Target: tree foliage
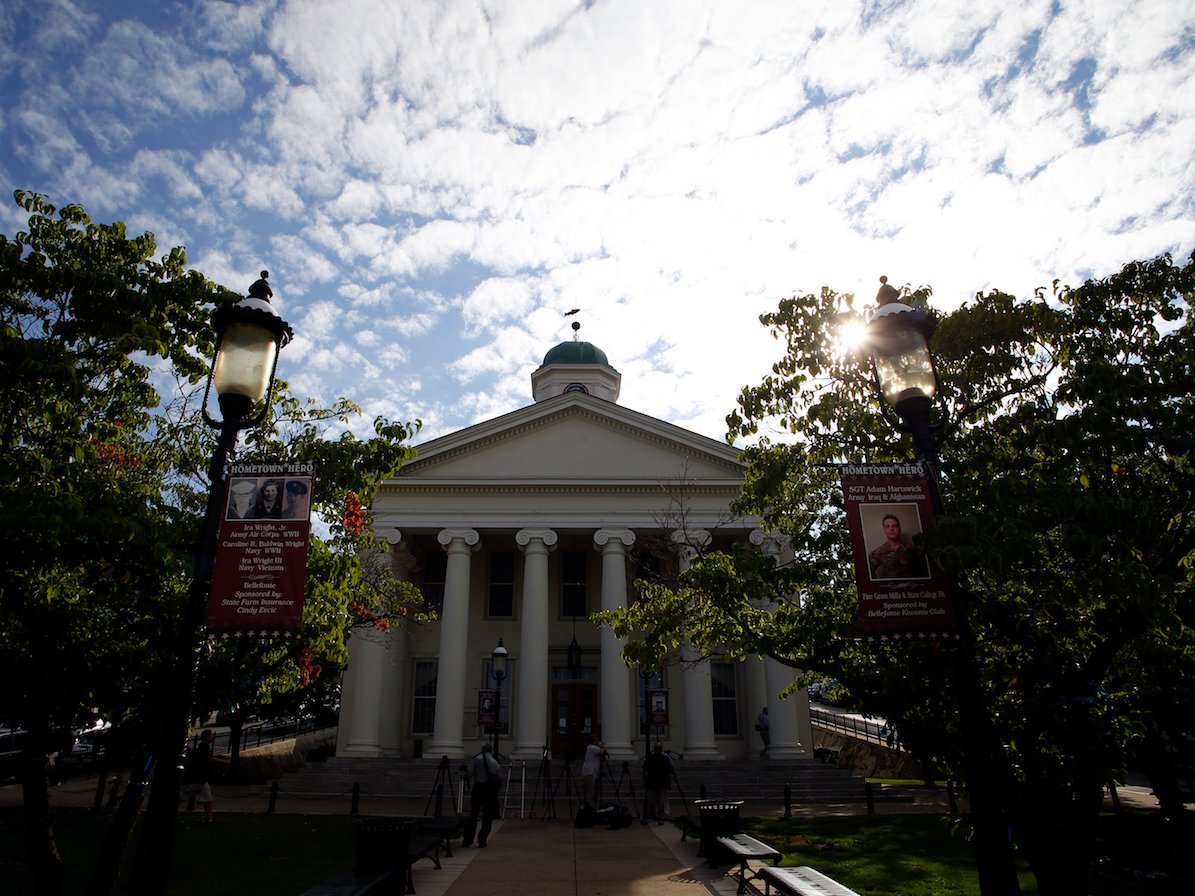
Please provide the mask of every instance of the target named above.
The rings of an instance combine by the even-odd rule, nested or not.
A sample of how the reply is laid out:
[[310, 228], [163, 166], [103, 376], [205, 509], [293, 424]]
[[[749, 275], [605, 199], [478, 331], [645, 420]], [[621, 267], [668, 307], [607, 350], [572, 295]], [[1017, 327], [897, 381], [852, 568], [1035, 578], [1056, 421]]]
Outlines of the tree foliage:
[[[39, 888], [55, 893], [61, 867], [45, 817], [45, 755], [69, 746], [71, 728], [91, 711], [119, 724], [129, 748], [147, 742], [163, 697], [156, 691], [190, 639], [184, 623], [200, 517], [213, 484], [205, 480], [216, 436], [201, 420], [202, 385], [213, 348], [212, 309], [241, 298], [186, 267], [186, 253], [178, 247], [156, 260], [153, 234], [129, 237], [123, 224], [94, 224], [79, 205], [56, 208], [43, 196], [17, 191], [15, 201], [29, 214], [27, 230], [0, 238], [0, 537], [5, 545], [0, 561], [0, 724], [25, 726], [32, 734], [24, 783]], [[419, 426], [377, 419], [372, 439], [357, 439], [346, 426], [361, 410], [345, 399], [325, 409], [294, 396], [280, 381], [268, 425], [244, 434], [239, 460], [314, 462], [318, 473], [311, 507], [328, 525], [311, 540], [302, 644], [267, 640], [210, 643], [202, 658], [196, 714], [230, 704], [256, 708], [313, 684], [322, 668], [333, 674], [343, 663], [349, 626], [420, 619], [419, 597], [387, 576], [365, 522], [344, 510], [348, 492], [364, 500], [410, 456], [407, 443]]]
[[[1195, 733], [1192, 565], [1195, 560], [1195, 429], [1190, 424], [1195, 396], [1195, 264], [1177, 265], [1165, 255], [1074, 288], [1059, 285], [1022, 299], [995, 291], [940, 315], [933, 345], [948, 419], [938, 436], [946, 516], [923, 537], [924, 548], [959, 581], [960, 606], [975, 637], [975, 662], [984, 704], [1007, 762], [1006, 810], [1044, 893], [1077, 891], [1091, 858], [1087, 834], [1104, 785], [1130, 763], [1156, 771]], [[851, 555], [835, 468], [840, 463], [905, 461], [910, 450], [879, 414], [866, 355], [843, 339], [860, 320], [854, 297], [825, 289], [818, 295], [794, 296], [761, 319], [785, 349], [769, 378], [743, 390], [728, 423], [731, 440], [752, 439], [742, 456], [749, 466], [738, 507], [788, 539], [792, 559], [778, 568], [742, 552], [698, 557], [678, 589], [648, 588], [634, 607], [609, 617], [639, 663], [656, 659], [684, 637], [706, 651], [759, 652], [843, 683], [861, 709], [899, 721], [904, 741], [956, 772], [962, 767], [949, 650], [921, 643], [879, 645], [860, 641]], [[927, 307], [931, 290], [905, 288], [904, 303]]]

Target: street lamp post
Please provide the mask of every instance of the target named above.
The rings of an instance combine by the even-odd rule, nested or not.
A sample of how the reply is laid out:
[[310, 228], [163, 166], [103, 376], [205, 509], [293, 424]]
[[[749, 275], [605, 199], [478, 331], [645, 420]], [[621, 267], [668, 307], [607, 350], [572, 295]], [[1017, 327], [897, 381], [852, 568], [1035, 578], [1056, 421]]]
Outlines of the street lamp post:
[[[929, 344], [935, 329], [934, 320], [924, 311], [901, 303], [899, 292], [882, 276], [876, 311], [866, 327], [881, 410], [897, 431], [912, 435], [915, 457], [923, 465], [935, 515], [945, 514], [939, 484], [939, 464], [935, 434], [945, 423], [945, 409], [936, 422], [933, 411], [938, 394], [938, 376]], [[982, 896], [1009, 896], [1020, 893], [1009, 835], [1009, 826], [1001, 801], [1005, 764], [998, 737], [985, 711], [976, 660], [976, 641], [962, 604], [966, 596], [951, 578], [959, 639], [953, 664], [958, 719], [964, 754], [964, 768], [975, 830], [977, 872]]]
[[[235, 452], [239, 431], [260, 424], [269, 412], [279, 351], [293, 338], [293, 330], [270, 306], [271, 291], [267, 271], [261, 271], [261, 278], [250, 287], [248, 298], [216, 310], [212, 319], [216, 334], [216, 346], [204, 396], [202, 411], [205, 422], [220, 433], [209, 467], [209, 491], [200, 536], [196, 544], [194, 575], [189, 595], [174, 674], [159, 735], [154, 746], [153, 780], [131, 891], [139, 896], [156, 896], [167, 891], [180, 786], [201, 648], [206, 636], [206, 620], [220, 521], [226, 494], [225, 472], [229, 457]], [[214, 420], [207, 405], [214, 389], [221, 417]]]
[[492, 652], [492, 668], [497, 687], [493, 751], [496, 760], [500, 763], [499, 743], [501, 723], [501, 695], [502, 683], [506, 676], [507, 671], [508, 651], [500, 637], [498, 644]]

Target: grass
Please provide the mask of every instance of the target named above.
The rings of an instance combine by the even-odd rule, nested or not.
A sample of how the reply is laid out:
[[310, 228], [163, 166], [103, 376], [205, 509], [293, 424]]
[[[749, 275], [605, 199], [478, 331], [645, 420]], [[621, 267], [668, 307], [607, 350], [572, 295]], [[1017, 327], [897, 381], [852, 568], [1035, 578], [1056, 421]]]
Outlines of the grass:
[[[785, 853], [784, 865], [811, 865], [866, 896], [979, 896], [971, 846], [938, 815], [892, 815], [873, 817], [743, 818], [743, 829]], [[201, 812], [179, 814], [170, 893], [174, 896], [210, 896], [214, 892], [233, 894], [298, 894], [332, 872], [352, 865], [354, 858], [352, 819], [339, 815], [282, 815], [218, 813], [216, 824], [204, 824]], [[1177, 825], [1165, 823], [1156, 812], [1129, 812], [1103, 816], [1093, 896], [1131, 893], [1135, 896], [1176, 896], [1191, 893], [1190, 844], [1195, 842], [1195, 816], [1191, 813]], [[56, 839], [67, 870], [67, 896], [84, 893], [96, 861], [108, 816], [74, 808], [52, 809]], [[19, 896], [32, 892], [32, 880], [26, 866], [23, 826], [20, 807], [0, 807], [0, 882], [4, 893]], [[1020, 877], [1025, 896], [1036, 896], [1038, 890], [1026, 868]], [[124, 878], [116, 892], [128, 891]]]
[[[810, 865], [866, 896], [980, 896], [973, 851], [962, 829], [952, 828], [947, 818], [933, 815], [813, 817], [786, 819], [743, 818], [743, 829], [786, 854], [783, 865]], [[1178, 824], [1167, 822], [1154, 810], [1101, 815], [1094, 870], [1091, 879], [1091, 896], [1187, 896], [1193, 891], [1189, 852], [1195, 840], [1195, 817], [1190, 812]], [[1023, 896], [1038, 895], [1037, 884], [1024, 861], [1017, 865]]]
[[[953, 834], [942, 817], [930, 815], [910, 815], [780, 819], [744, 818], [744, 829], [786, 854], [782, 865], [809, 865], [867, 896], [980, 896], [972, 849], [961, 835]], [[1033, 896], [1038, 892], [1030, 874], [1023, 868], [1020, 878], [1024, 896]]]
[[[201, 813], [180, 813], [176, 830], [175, 849], [169, 892], [174, 896], [210, 896], [214, 892], [233, 894], [298, 894], [336, 870], [353, 866], [354, 850], [351, 820], [345, 816], [218, 813], [215, 824], [204, 823]], [[52, 811], [56, 842], [66, 867], [66, 896], [85, 893], [106, 828], [107, 814], [95, 815], [85, 809], [61, 808]], [[32, 878], [26, 864], [23, 824], [19, 807], [0, 807], [0, 879], [5, 893], [22, 894], [32, 893]], [[126, 869], [136, 851], [136, 831], [126, 857]], [[116, 892], [127, 892], [127, 877], [122, 877]]]

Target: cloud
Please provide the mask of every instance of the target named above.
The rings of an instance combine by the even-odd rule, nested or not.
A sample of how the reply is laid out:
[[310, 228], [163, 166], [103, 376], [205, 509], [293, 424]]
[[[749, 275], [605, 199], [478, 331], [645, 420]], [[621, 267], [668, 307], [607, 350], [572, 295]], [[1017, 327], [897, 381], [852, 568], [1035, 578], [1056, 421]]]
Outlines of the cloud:
[[278, 303], [298, 333], [279, 365], [285, 376], [323, 396], [350, 395], [367, 407], [426, 418], [425, 438], [529, 402], [529, 374], [553, 344], [573, 337], [562, 311], [582, 307], [580, 337], [601, 346], [624, 376], [622, 403], [719, 437], [739, 389], [765, 375], [780, 351], [757, 320], [782, 297], [827, 285], [871, 300], [881, 273], [903, 283], [932, 284], [944, 308], [992, 286], [1023, 294], [1056, 277], [1071, 281], [1195, 241], [1195, 12], [1164, 0], [1075, 4], [1018, 0], [996, 6], [926, 0], [897, 3], [673, 0], [393, 3], [386, 0], [182, 2], [170, 14], [17, 0], [17, 12], [0, 15], [0, 35], [29, 52], [0, 52], [0, 173], [62, 201], [82, 201], [97, 220], [128, 220], [188, 246], [192, 263], [211, 278], [241, 290], [263, 265], [273, 271]]

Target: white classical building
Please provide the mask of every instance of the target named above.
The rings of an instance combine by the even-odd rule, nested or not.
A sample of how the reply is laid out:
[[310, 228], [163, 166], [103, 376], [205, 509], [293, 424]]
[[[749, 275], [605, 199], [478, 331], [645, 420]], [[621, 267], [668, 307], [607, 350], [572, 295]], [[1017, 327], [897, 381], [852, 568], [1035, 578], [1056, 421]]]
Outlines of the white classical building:
[[[734, 517], [728, 509], [744, 477], [736, 449], [618, 405], [621, 377], [599, 348], [573, 340], [553, 347], [531, 377], [533, 405], [420, 445], [417, 457], [381, 488], [372, 508], [375, 529], [393, 545], [390, 560], [395, 574], [416, 584], [440, 617], [433, 624], [401, 626], [386, 634], [367, 628], [354, 630], [343, 686], [337, 753], [341, 756], [458, 758], [475, 753], [489, 734], [479, 723], [479, 698], [494, 689], [491, 654], [500, 641], [509, 651], [508, 672], [500, 687], [500, 752], [509, 757], [539, 760], [546, 747], [555, 758], [579, 758], [590, 733], [603, 738], [613, 759], [641, 755], [649, 738], [689, 758], [732, 759], [759, 754], [761, 743], [753, 725], [763, 705], [771, 711], [771, 757], [797, 757], [813, 749], [807, 699], [803, 691], [781, 702], [776, 695], [792, 682], [793, 670], [771, 660], [723, 661], [716, 657], [677, 663], [644, 673], [623, 663], [619, 638], [589, 622], [590, 614], [634, 599], [634, 579], [675, 576], [699, 545], [724, 546], [737, 541], [774, 553], [778, 546], [756, 528], [757, 520]], [[647, 697], [667, 692], [667, 722], [648, 729]]]

